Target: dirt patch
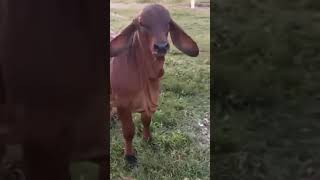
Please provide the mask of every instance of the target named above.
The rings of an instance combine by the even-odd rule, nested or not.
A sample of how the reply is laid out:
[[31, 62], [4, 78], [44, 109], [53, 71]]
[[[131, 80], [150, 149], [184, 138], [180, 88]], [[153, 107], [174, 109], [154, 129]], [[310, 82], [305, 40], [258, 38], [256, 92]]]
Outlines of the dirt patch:
[[200, 132], [199, 141], [201, 144], [206, 146], [210, 145], [210, 115], [209, 113], [205, 113], [205, 114], [204, 118], [199, 120], [197, 125]]

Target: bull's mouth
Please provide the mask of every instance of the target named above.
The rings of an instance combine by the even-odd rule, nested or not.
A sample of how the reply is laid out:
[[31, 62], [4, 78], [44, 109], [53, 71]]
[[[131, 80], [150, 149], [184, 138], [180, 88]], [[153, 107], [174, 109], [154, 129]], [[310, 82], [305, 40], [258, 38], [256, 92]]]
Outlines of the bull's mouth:
[[158, 60], [164, 60], [166, 55], [166, 53], [153, 52], [154, 57]]
[[156, 54], [154, 54], [155, 59], [158, 61], [164, 61], [165, 59], [165, 55], [167, 54], [160, 54], [162, 55]]

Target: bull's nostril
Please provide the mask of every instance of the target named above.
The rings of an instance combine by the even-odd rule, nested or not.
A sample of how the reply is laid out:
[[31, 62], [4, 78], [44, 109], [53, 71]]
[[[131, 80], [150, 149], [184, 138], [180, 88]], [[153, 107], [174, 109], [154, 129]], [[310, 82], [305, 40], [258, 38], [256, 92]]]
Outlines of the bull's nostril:
[[168, 42], [165, 47], [167, 50], [171, 47], [170, 46]]
[[158, 45], [156, 44], [154, 44], [154, 50], [159, 50], [160, 49]]

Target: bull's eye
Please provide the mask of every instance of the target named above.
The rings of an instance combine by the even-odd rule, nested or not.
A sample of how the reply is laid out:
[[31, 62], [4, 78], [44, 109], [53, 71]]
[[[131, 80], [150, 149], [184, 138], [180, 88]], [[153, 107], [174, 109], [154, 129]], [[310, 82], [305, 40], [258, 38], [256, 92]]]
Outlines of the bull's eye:
[[145, 28], [143, 29], [148, 29], [147, 25], [144, 24], [140, 22], [140, 27]]

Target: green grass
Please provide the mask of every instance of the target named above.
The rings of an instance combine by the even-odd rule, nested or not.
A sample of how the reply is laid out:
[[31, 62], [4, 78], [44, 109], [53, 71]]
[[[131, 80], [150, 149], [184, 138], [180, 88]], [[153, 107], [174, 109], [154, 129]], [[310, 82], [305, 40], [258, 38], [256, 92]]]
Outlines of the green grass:
[[[201, 52], [198, 58], [192, 58], [180, 53], [177, 49], [172, 48], [166, 59], [165, 68], [165, 75], [161, 83], [161, 93], [158, 111], [154, 115], [151, 126], [151, 130], [154, 138], [151, 144], [144, 143], [141, 136], [141, 122], [138, 114], [135, 116], [134, 121], [136, 125], [136, 135], [134, 139], [134, 147], [136, 148], [139, 165], [137, 169], [129, 170], [126, 166], [123, 157], [123, 138], [118, 124], [111, 129], [111, 179], [123, 179], [130, 178], [139, 180], [148, 179], [176, 179], [178, 180], [186, 178], [193, 179], [209, 179], [209, 146], [208, 137], [205, 137], [204, 126], [199, 126], [199, 123], [205, 123], [206, 119], [210, 119], [209, 115], [209, 101], [210, 81], [209, 76], [210, 72], [209, 68], [210, 64], [209, 56], [210, 42], [210, 24], [209, 9], [204, 11], [190, 11], [190, 9], [178, 8], [171, 4], [169, 8], [174, 19], [199, 45]], [[118, 16], [111, 16], [111, 26], [113, 30], [118, 30], [126, 26], [141, 9], [111, 9], [111, 12], [121, 16], [120, 20]]]

